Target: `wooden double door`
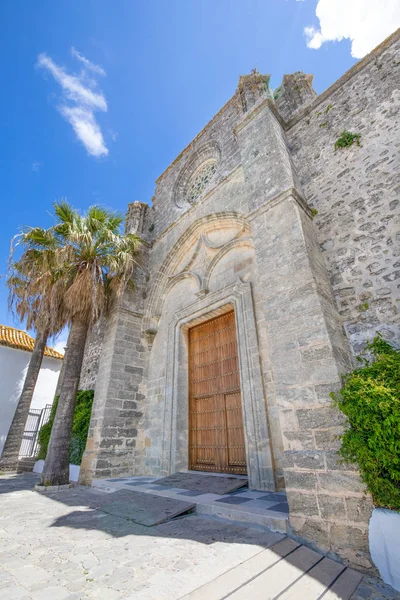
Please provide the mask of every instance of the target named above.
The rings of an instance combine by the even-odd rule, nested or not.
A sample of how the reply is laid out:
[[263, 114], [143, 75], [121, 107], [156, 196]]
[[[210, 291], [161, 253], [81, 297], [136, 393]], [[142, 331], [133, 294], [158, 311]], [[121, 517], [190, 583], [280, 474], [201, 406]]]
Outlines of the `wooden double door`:
[[189, 329], [189, 468], [195, 470], [240, 474], [247, 474], [240, 382], [237, 339], [234, 313], [233, 311]]

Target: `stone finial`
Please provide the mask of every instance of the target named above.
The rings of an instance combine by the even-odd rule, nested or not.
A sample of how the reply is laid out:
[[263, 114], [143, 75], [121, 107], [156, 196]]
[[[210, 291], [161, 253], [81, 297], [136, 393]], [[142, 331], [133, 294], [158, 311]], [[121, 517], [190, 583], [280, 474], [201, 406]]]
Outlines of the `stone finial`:
[[148, 207], [149, 204], [138, 201], [134, 201], [128, 205], [128, 209], [126, 217], [125, 226], [125, 233], [134, 233], [140, 236], [143, 232], [144, 228], [145, 219]]
[[254, 68], [249, 75], [240, 76], [239, 80], [238, 89], [239, 96], [242, 106], [243, 112], [247, 112], [251, 107], [255, 105], [260, 98], [264, 96], [269, 96], [269, 85], [270, 75], [261, 74]]
[[292, 74], [285, 74], [281, 86], [275, 90], [274, 97], [278, 110], [285, 120], [289, 120], [299, 109], [304, 107], [315, 99], [316, 93], [312, 87], [313, 75], [298, 71]]

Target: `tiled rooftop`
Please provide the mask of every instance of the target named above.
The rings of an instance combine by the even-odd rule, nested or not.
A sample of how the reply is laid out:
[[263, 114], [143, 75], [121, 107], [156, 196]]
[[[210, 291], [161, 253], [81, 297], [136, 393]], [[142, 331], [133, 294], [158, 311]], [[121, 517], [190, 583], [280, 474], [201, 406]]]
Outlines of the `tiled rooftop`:
[[[0, 345], [31, 352], [33, 351], [35, 340], [24, 331], [20, 330], [4, 325], [0, 325]], [[63, 359], [63, 355], [51, 348], [46, 346], [44, 354], [45, 356], [58, 359]]]

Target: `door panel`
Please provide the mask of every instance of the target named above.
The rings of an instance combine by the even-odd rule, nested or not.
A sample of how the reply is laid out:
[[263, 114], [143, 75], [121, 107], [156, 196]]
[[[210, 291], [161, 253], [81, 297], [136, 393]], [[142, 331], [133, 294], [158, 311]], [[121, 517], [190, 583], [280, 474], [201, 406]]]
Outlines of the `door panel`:
[[239, 392], [235, 394], [225, 394], [226, 418], [227, 443], [228, 453], [227, 459], [229, 467], [233, 469], [240, 468], [246, 469], [245, 446], [242, 415], [241, 397]]
[[246, 462], [238, 358], [238, 353], [234, 312], [230, 312], [193, 328], [189, 332], [189, 469], [242, 474], [246, 474]]
[[216, 452], [217, 446], [216, 429], [209, 427], [210, 418], [215, 412], [215, 396], [208, 396], [193, 399], [191, 418], [192, 418], [192, 443], [196, 453], [193, 453], [191, 462], [195, 461], [197, 465], [201, 466], [206, 470], [214, 470], [216, 463]]

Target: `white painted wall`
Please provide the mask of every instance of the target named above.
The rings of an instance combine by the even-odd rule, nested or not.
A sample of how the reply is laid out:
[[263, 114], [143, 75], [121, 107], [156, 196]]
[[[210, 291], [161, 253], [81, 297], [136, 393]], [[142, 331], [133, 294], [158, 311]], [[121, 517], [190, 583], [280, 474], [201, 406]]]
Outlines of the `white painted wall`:
[[[15, 411], [22, 389], [31, 355], [31, 352], [0, 346], [0, 454], [1, 454]], [[38, 380], [32, 402], [31, 407], [36, 409], [44, 408], [46, 404], [52, 404], [62, 363], [61, 360], [48, 357], [44, 357]]]

